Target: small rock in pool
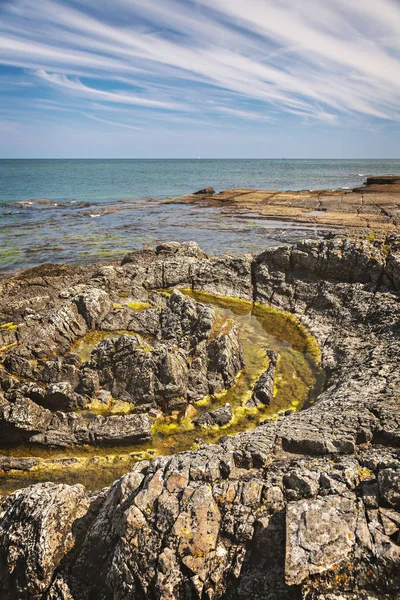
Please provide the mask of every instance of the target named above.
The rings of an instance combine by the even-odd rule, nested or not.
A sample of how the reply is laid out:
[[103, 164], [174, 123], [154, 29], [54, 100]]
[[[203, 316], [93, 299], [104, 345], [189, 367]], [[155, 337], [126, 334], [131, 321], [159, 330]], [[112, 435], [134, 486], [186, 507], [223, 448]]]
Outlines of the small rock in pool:
[[213, 411], [207, 412], [202, 415], [195, 421], [196, 425], [203, 427], [211, 427], [216, 425], [221, 426], [228, 424], [232, 419], [233, 415], [231, 406], [228, 402], [225, 405]]

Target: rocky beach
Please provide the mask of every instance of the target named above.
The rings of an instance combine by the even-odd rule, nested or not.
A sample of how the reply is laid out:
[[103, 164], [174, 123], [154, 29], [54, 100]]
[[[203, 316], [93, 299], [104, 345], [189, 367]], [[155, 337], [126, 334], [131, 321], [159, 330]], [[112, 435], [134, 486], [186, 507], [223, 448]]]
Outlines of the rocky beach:
[[0, 0], [0, 600], [400, 600], [400, 0], [113, 0]]
[[[0, 507], [0, 597], [76, 600], [142, 598], [276, 599], [319, 598], [379, 599], [399, 597], [400, 490], [399, 429], [400, 242], [392, 214], [387, 220], [378, 213], [388, 230], [384, 235], [304, 241], [267, 249], [260, 254], [209, 256], [195, 243], [164, 243], [153, 249], [130, 252], [119, 262], [80, 266], [44, 265], [1, 280], [1, 321], [0, 418], [3, 495]], [[123, 464], [126, 473], [109, 486], [84, 485], [87, 471], [103, 470], [124, 446], [129, 449]], [[259, 338], [243, 337], [243, 315], [257, 320]], [[259, 360], [252, 366], [249, 358], [259, 350]], [[6, 487], [11, 478], [15, 491]], [[212, 201], [200, 195], [197, 201]]]

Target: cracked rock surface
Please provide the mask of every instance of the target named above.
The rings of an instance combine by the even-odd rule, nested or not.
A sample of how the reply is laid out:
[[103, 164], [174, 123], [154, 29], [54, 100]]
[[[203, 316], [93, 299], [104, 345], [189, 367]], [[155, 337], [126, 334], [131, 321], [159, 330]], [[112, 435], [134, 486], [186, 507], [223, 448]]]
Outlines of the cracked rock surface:
[[[400, 379], [400, 240], [394, 236], [384, 243], [354, 242], [341, 238], [323, 242], [305, 241], [295, 245], [268, 250], [255, 258], [207, 257], [193, 244], [166, 244], [155, 251], [131, 252], [121, 265], [68, 269], [56, 275], [25, 274], [31, 283], [27, 294], [25, 281], [14, 278], [1, 283], [3, 295], [13, 296], [12, 306], [1, 306], [4, 316], [35, 314], [48, 308], [46, 291], [64, 288], [66, 279], [77, 287], [90, 277], [107, 294], [111, 288], [144, 290], [179, 285], [244, 298], [293, 311], [317, 338], [323, 351], [323, 364], [329, 375], [324, 391], [313, 405], [300, 412], [268, 421], [255, 429], [196, 450], [136, 463], [129, 473], [101, 492], [88, 493], [80, 486], [38, 484], [11, 494], [0, 504], [0, 598], [60, 600], [191, 599], [255, 600], [346, 599], [381, 600], [400, 597], [400, 432], [399, 401]], [[87, 324], [73, 300], [69, 306], [74, 331], [82, 331]], [[32, 405], [18, 423], [22, 431], [34, 412]], [[42, 352], [43, 336], [30, 346], [31, 352]], [[61, 344], [71, 337], [71, 327], [55, 341]], [[39, 415], [45, 422], [55, 417], [48, 411]], [[19, 355], [15, 369], [28, 359]], [[166, 327], [172, 340], [175, 329]]]

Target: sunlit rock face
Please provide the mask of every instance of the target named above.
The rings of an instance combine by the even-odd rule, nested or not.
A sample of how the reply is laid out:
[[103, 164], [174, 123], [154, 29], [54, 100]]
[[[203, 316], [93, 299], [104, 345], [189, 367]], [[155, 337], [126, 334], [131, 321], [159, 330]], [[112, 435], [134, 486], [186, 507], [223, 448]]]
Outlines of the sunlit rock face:
[[[67, 370], [73, 378], [81, 368], [75, 358], [66, 363], [39, 354], [47, 343], [44, 335], [34, 340], [32, 333], [50, 309], [59, 312], [66, 301], [72, 327], [58, 327], [64, 317], [52, 317], [52, 325], [60, 331], [55, 343], [64, 348], [90, 327], [74, 299], [88, 282], [109, 294], [112, 304], [119, 302], [110, 292], [132, 295], [132, 288], [147, 290], [141, 301], [147, 302], [154, 288], [179, 286], [248, 299], [291, 311], [312, 331], [321, 346], [323, 365], [329, 375], [324, 390], [309, 408], [269, 420], [253, 429], [188, 452], [137, 462], [127, 474], [103, 491], [91, 494], [80, 487], [39, 484], [16, 492], [3, 500], [0, 510], [0, 596], [18, 598], [123, 600], [127, 598], [230, 599], [380, 599], [399, 596], [400, 533], [400, 422], [399, 415], [400, 363], [400, 239], [394, 238], [374, 243], [336, 239], [324, 242], [309, 242], [268, 250], [258, 257], [209, 258], [192, 246], [174, 244], [146, 254], [132, 253], [122, 266], [95, 267], [56, 276], [49, 284], [48, 299], [36, 300], [42, 279], [37, 272], [26, 292], [26, 279], [3, 281], [3, 322], [22, 322], [16, 341], [26, 343], [6, 351], [0, 408], [5, 413], [21, 405], [21, 397], [31, 402], [29, 411], [13, 417], [22, 431], [39, 416], [46, 427], [54, 420], [76, 419], [75, 412], [63, 417], [39, 406], [40, 391], [29, 387], [13, 392], [12, 375], [31, 372], [40, 383], [56, 372], [63, 382]], [[178, 330], [174, 316], [170, 315], [153, 332], [151, 340], [136, 338], [128, 354], [149, 345], [149, 354], [155, 352], [158, 344], [175, 347], [177, 358], [183, 350], [205, 342], [221, 349], [221, 358], [214, 361], [207, 350], [207, 375], [203, 385], [229, 381], [234, 377], [225, 349], [234, 347], [234, 340], [219, 342], [210, 334], [205, 341], [192, 332], [182, 335], [182, 345], [176, 343]], [[87, 388], [111, 390], [114, 385], [127, 385], [111, 359], [106, 382], [95, 377], [105, 342], [117, 352], [116, 345], [123, 342], [99, 341], [85, 373]], [[161, 361], [162, 382], [168, 390], [168, 401], [183, 390], [179, 358]], [[261, 401], [269, 396], [271, 376], [279, 387], [272, 360], [248, 400]], [[40, 321], [22, 315], [34, 304]], [[230, 416], [228, 407], [222, 415], [209, 413], [211, 419]], [[95, 318], [110, 320], [100, 307]], [[190, 310], [178, 313], [190, 322]], [[79, 423], [73, 435], [85, 435]], [[67, 296], [66, 277], [72, 289]], [[223, 364], [225, 376], [215, 367]], [[165, 310], [170, 300], [160, 300]]]

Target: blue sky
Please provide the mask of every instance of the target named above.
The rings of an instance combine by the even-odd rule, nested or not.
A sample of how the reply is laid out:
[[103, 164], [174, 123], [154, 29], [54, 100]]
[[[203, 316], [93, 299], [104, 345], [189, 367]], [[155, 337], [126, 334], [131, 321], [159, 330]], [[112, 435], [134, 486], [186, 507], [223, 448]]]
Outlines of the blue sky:
[[400, 2], [391, 0], [172, 0], [0, 0], [0, 157], [262, 157], [347, 158], [400, 157]]

